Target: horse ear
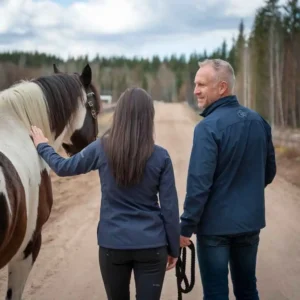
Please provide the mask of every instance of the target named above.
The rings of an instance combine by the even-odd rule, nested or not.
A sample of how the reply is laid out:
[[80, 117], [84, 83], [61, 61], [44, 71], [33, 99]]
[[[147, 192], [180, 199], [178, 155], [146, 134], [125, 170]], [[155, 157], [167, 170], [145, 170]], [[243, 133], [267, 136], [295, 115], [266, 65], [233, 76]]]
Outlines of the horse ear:
[[91, 68], [88, 63], [84, 68], [82, 72], [80, 78], [81, 76], [82, 83], [83, 81], [84, 86], [87, 86], [91, 84], [92, 76], [92, 72]]
[[53, 64], [54, 73], [60, 73], [60, 71], [57, 67], [56, 64]]

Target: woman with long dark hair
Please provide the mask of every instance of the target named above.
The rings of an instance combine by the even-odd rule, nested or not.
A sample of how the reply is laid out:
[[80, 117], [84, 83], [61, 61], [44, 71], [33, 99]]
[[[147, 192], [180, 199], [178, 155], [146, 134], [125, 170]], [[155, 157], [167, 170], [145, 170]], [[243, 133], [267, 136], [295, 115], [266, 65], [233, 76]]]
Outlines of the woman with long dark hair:
[[99, 170], [102, 194], [100, 216], [97, 233], [99, 249], [99, 260], [101, 272], [107, 295], [109, 300], [130, 300], [129, 288], [131, 275], [133, 270], [136, 284], [136, 296], [138, 300], [159, 300], [166, 270], [172, 269], [176, 263], [180, 247], [179, 243], [180, 237], [178, 201], [172, 162], [167, 150], [155, 144], [154, 139], [154, 109], [153, 100], [147, 92], [139, 88], [126, 89], [119, 99], [115, 109], [112, 126], [103, 136], [69, 159], [65, 159], [57, 154], [47, 141], [40, 129], [33, 126], [31, 134], [34, 142], [40, 155], [58, 176], [72, 176], [86, 173], [92, 170]]

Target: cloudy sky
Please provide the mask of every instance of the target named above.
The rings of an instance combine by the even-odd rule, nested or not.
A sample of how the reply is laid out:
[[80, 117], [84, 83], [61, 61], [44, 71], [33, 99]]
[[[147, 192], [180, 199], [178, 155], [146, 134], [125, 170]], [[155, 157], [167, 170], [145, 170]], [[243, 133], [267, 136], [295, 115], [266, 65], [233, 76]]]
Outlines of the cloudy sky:
[[194, 51], [201, 52], [205, 49], [210, 51], [221, 45], [223, 38], [231, 42], [232, 37], [236, 35], [239, 22], [243, 17], [247, 31], [250, 30], [256, 9], [264, 4], [264, 0], [144, 0], [5, 0], [0, 0], [0, 51], [15, 50], [35, 50], [55, 54], [63, 58], [87, 54], [92, 59], [98, 52], [100, 56], [123, 55], [129, 57], [136, 55], [147, 57], [157, 54], [162, 57], [183, 53], [187, 55]]

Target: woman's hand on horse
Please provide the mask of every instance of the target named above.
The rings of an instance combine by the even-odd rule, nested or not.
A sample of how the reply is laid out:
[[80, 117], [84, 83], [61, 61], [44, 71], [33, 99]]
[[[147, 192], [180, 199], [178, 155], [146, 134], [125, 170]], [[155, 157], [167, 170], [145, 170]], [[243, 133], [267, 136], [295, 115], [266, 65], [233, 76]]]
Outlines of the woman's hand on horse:
[[168, 260], [166, 269], [167, 271], [170, 270], [175, 267], [177, 262], [178, 258], [175, 258], [171, 256], [168, 256]]
[[33, 140], [34, 144], [36, 147], [41, 143], [48, 143], [48, 140], [44, 135], [41, 129], [35, 126], [31, 126], [31, 132], [30, 134]]

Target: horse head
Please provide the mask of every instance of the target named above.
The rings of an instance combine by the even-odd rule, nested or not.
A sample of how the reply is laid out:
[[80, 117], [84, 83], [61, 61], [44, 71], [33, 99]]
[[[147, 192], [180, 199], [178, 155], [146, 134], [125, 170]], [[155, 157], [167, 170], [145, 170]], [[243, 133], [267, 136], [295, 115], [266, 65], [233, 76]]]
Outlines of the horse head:
[[[62, 141], [62, 146], [67, 154], [71, 156], [81, 151], [85, 147], [97, 138], [98, 134], [98, 122], [97, 118], [101, 110], [101, 102], [99, 93], [96, 88], [92, 81], [92, 71], [88, 63], [83, 69], [81, 73], [74, 73], [73, 75], [78, 77], [81, 85], [82, 93], [82, 97], [83, 101], [79, 105], [78, 109], [69, 122], [69, 125], [66, 129], [64, 137]], [[53, 68], [55, 74], [63, 74], [54, 63]]]

